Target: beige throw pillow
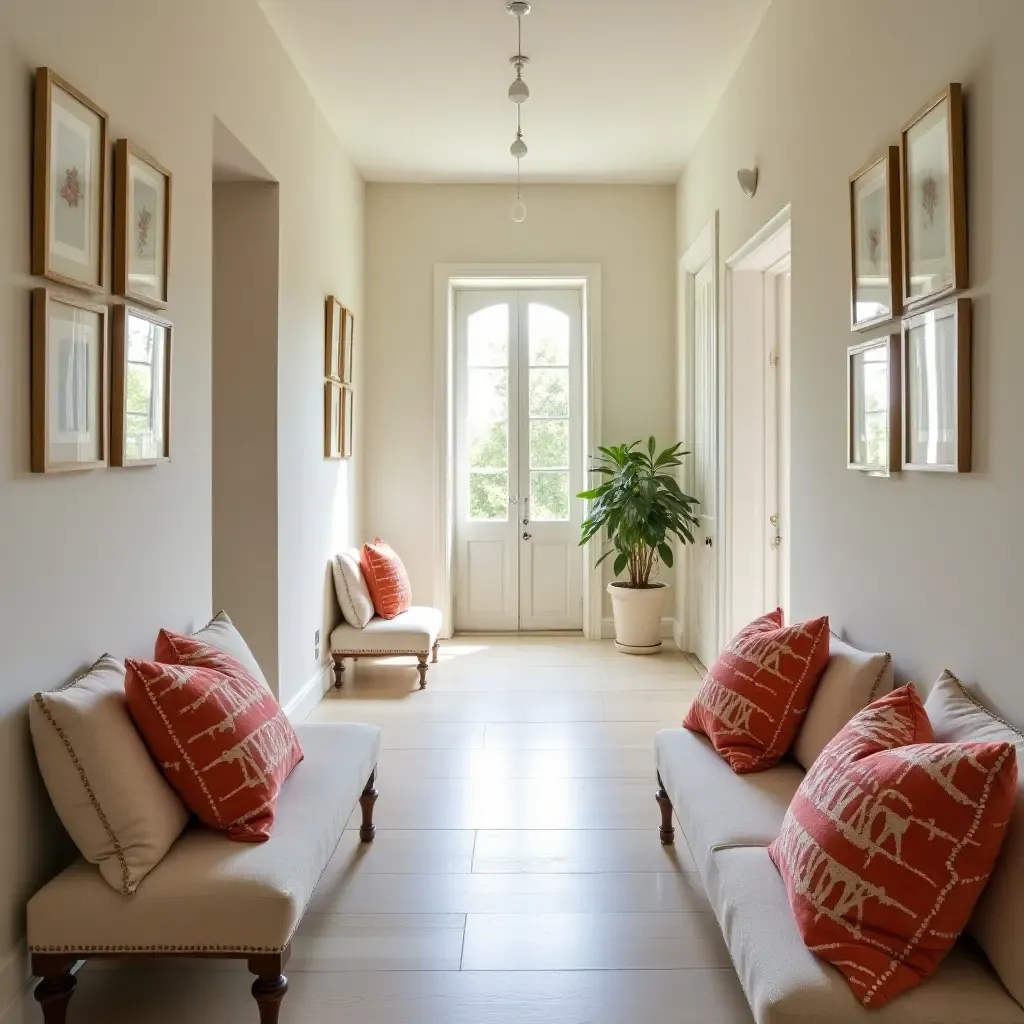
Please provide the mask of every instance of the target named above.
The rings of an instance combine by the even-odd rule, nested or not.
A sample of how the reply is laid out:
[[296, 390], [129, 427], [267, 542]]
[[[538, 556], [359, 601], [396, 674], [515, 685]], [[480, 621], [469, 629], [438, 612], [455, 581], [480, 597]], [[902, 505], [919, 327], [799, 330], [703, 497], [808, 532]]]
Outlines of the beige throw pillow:
[[364, 628], [373, 616], [375, 611], [372, 599], [360, 566], [360, 558], [358, 550], [336, 554], [332, 566], [336, 594], [343, 617], [348, 624], [357, 628]]
[[841, 731], [856, 714], [876, 699], [887, 694], [893, 689], [894, 677], [890, 654], [882, 653], [874, 654], [862, 652], [832, 635], [830, 639], [830, 657], [792, 749], [793, 756], [804, 769], [808, 770], [828, 743]]
[[125, 666], [106, 654], [87, 671], [58, 690], [36, 693], [29, 706], [30, 729], [40, 770], [56, 812], [84, 858], [97, 865], [104, 879], [116, 890], [129, 896], [163, 857], [186, 825], [188, 812], [154, 763], [130, 716], [124, 692]]
[[226, 612], [221, 610], [205, 627], [190, 635], [195, 639], [227, 654], [241, 664], [249, 674], [270, 691], [270, 686], [252, 652]]
[[1018, 1003], [1024, 1004], [1024, 931], [1020, 926], [1024, 908], [1024, 735], [985, 707], [969, 693], [955, 676], [946, 670], [932, 689], [925, 704], [936, 742], [1010, 742], [1016, 747], [1019, 773], [1015, 810], [996, 866], [967, 926], [967, 931], [983, 950], [1000, 979]]

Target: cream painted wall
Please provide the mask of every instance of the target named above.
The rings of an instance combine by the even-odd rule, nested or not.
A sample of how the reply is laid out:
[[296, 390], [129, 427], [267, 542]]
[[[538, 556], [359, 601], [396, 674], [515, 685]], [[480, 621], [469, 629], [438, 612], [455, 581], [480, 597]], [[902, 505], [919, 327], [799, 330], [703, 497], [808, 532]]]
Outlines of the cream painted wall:
[[386, 537], [401, 554], [409, 570], [415, 602], [433, 600], [435, 406], [433, 388], [434, 265], [438, 263], [600, 263], [602, 268], [603, 441], [608, 444], [653, 434], [666, 443], [674, 430], [675, 247], [674, 190], [671, 186], [530, 186], [524, 191], [530, 214], [523, 225], [512, 223], [508, 211], [514, 196], [507, 185], [367, 185], [367, 383], [365, 394], [367, 465], [378, 468], [366, 477], [365, 520], [368, 531]]
[[[858, 646], [892, 651], [900, 674], [929, 685], [945, 665], [970, 682], [1018, 723], [1024, 723], [1024, 686], [1019, 678], [1018, 619], [1024, 593], [1024, 546], [1019, 528], [1024, 491], [1024, 357], [1017, 304], [1023, 267], [1024, 205], [1020, 198], [1020, 168], [1024, 162], [1024, 125], [1018, 108], [1024, 91], [1024, 5], [1017, 0], [775, 0], [679, 185], [679, 251], [720, 209], [722, 258], [726, 258], [787, 203], [792, 202], [792, 601], [796, 617], [826, 613]], [[974, 474], [958, 477], [906, 473], [888, 480], [869, 479], [845, 469], [845, 347], [856, 338], [849, 331], [848, 176], [885, 145], [898, 143], [901, 125], [951, 80], [965, 83], [971, 260], [975, 316], [974, 399]], [[758, 163], [762, 174], [754, 200], [743, 198], [735, 181], [736, 169]]]
[[[39, 782], [28, 737], [25, 706], [34, 690], [59, 684], [106, 649], [118, 656], [149, 656], [159, 627], [188, 631], [211, 615], [211, 282], [213, 119], [218, 116], [280, 183], [279, 374], [277, 384], [277, 636], [280, 695], [286, 701], [320, 670], [313, 654], [313, 631], [329, 624], [336, 613], [324, 594], [330, 552], [356, 538], [355, 463], [325, 462], [322, 455], [323, 296], [334, 291], [362, 315], [363, 185], [258, 8], [251, 0], [178, 0], [171, 6], [127, 0], [93, 0], [70, 16], [67, 0], [8, 0], [0, 6], [0, 284], [0, 571], [4, 604], [0, 624], [0, 801], [6, 820], [0, 840], [0, 1005], [20, 981], [17, 951], [27, 897], [66, 860], [69, 850]], [[168, 466], [136, 471], [110, 470], [48, 478], [29, 474], [29, 289], [37, 283], [29, 274], [32, 70], [49, 64], [108, 111], [112, 138], [129, 135], [175, 173], [170, 315], [175, 323], [173, 462]], [[235, 386], [245, 388], [248, 367], [241, 361]]]

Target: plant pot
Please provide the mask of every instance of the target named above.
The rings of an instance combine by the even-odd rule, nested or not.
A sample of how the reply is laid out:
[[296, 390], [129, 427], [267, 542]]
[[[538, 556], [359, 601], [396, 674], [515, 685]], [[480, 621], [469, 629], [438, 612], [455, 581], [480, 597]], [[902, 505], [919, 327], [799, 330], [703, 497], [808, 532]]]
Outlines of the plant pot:
[[669, 587], [665, 584], [657, 584], [641, 589], [610, 583], [606, 589], [611, 597], [615, 628], [617, 649], [625, 653], [636, 654], [657, 654], [662, 649], [661, 624], [665, 600]]

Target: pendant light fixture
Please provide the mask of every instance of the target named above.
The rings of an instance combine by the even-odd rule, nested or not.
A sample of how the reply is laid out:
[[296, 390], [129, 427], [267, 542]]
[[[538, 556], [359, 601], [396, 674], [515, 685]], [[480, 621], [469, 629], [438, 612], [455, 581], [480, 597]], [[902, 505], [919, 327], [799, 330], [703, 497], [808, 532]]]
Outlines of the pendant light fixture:
[[520, 162], [528, 153], [528, 148], [523, 136], [521, 114], [522, 106], [530, 96], [529, 87], [522, 77], [523, 69], [530, 61], [522, 52], [522, 18], [531, 12], [531, 0], [506, 0], [506, 11], [516, 18], [518, 43], [516, 54], [510, 58], [510, 62], [516, 70], [516, 77], [510, 86], [508, 92], [509, 99], [517, 106], [517, 129], [515, 138], [510, 147], [510, 154], [516, 161], [516, 199], [511, 208], [510, 215], [514, 222], [521, 223], [526, 220], [527, 208], [522, 198]]

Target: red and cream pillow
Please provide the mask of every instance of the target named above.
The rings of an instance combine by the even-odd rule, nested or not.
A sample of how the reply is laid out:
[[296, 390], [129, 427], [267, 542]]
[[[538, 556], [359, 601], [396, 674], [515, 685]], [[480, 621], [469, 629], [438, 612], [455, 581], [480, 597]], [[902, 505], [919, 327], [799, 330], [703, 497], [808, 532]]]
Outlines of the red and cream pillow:
[[262, 843], [270, 837], [280, 787], [303, 755], [293, 728], [272, 694], [229, 655], [198, 640], [162, 631], [157, 643], [157, 661], [128, 660], [124, 687], [129, 710], [153, 757], [186, 805], [209, 827], [226, 832], [231, 840]]
[[360, 566], [377, 614], [386, 619], [392, 619], [409, 608], [411, 604], [411, 589], [407, 573], [401, 559], [389, 545], [378, 537], [373, 544], [364, 544], [360, 555]]
[[682, 724], [687, 728], [707, 735], [715, 749], [737, 773], [755, 772], [775, 766], [792, 745], [829, 658], [829, 623], [827, 617], [785, 627], [781, 608], [750, 623], [732, 639], [717, 662], [710, 669]]
[[819, 756], [794, 797], [777, 840], [769, 848], [769, 854], [782, 874], [799, 931], [810, 951], [836, 966], [865, 1007], [878, 1008], [932, 975], [963, 930], [996, 862], [1016, 799], [1016, 751], [1011, 743], [932, 743], [932, 729], [918, 694], [906, 685], [859, 712]]

